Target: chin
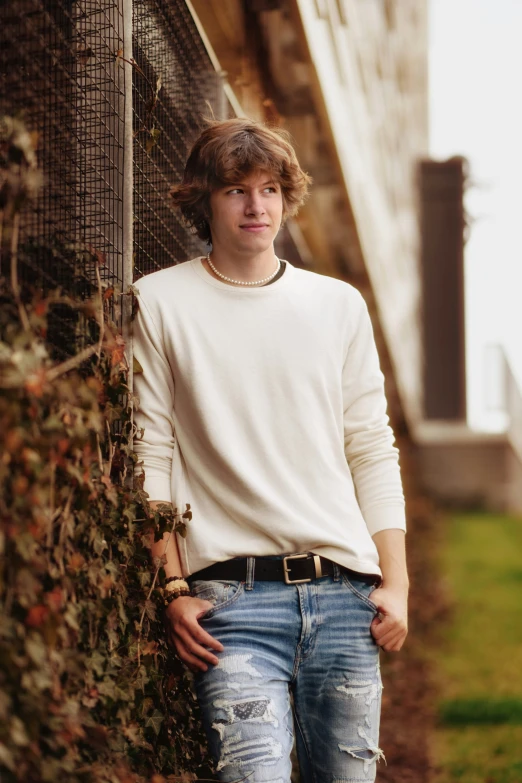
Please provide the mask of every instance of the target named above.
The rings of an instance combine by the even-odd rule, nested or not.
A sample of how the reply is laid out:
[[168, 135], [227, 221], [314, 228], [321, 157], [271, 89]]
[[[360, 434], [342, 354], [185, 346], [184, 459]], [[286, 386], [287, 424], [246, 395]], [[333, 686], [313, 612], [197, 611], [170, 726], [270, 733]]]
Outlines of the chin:
[[270, 237], [264, 236], [262, 237], [252, 237], [249, 239], [254, 240], [246, 243], [244, 241], [242, 244], [246, 249], [261, 253], [271, 248], [273, 244], [275, 237], [271, 236]]

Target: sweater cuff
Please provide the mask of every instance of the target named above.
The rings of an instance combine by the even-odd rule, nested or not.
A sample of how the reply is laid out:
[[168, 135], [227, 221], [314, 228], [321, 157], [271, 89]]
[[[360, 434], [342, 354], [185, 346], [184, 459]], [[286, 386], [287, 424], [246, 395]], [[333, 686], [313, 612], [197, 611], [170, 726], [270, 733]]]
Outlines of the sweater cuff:
[[375, 506], [364, 510], [363, 514], [369, 533], [372, 536], [384, 529], [400, 529], [406, 531], [406, 526], [405, 509], [404, 504], [396, 505], [385, 504]]

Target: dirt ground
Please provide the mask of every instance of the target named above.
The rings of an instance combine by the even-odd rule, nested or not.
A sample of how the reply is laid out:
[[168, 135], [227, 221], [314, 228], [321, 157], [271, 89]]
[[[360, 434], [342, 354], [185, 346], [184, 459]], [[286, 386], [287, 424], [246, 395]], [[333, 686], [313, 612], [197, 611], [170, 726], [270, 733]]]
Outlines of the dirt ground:
[[408, 514], [408, 530], [407, 539], [410, 582], [410, 633], [401, 653], [383, 654], [381, 659], [384, 685], [380, 745], [386, 756], [387, 766], [380, 762], [377, 783], [431, 783], [434, 774], [433, 761], [430, 757], [430, 737], [434, 727], [436, 697], [433, 673], [426, 657], [426, 651], [437, 642], [437, 632], [447, 611], [436, 563], [436, 554], [441, 533], [440, 516], [429, 501], [419, 493], [408, 476], [414, 473], [408, 469], [415, 454], [406, 454], [401, 450]]

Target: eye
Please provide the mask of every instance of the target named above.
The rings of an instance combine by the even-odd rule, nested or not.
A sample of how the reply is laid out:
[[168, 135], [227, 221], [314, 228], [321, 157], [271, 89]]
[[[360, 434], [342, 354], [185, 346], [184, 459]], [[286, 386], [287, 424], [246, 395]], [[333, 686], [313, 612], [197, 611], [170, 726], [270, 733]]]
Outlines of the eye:
[[240, 188], [234, 188], [227, 191], [227, 195], [232, 194], [241, 193], [244, 191]]

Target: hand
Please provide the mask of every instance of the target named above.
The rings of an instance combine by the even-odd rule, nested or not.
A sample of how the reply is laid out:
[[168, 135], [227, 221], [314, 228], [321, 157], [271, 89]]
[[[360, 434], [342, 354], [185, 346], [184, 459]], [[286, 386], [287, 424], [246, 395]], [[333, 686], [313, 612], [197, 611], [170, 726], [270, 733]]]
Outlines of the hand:
[[205, 647], [209, 647], [219, 652], [223, 651], [223, 645], [204, 630], [197, 621], [214, 606], [211, 602], [188, 596], [180, 596], [169, 604], [166, 608], [166, 625], [167, 639], [170, 645], [175, 647], [180, 658], [193, 672], [208, 670], [208, 663], [214, 665], [218, 663], [217, 657]]
[[370, 600], [379, 608], [379, 616], [372, 621], [371, 632], [377, 644], [388, 652], [395, 652], [400, 650], [406, 638], [408, 631], [407, 604], [408, 593], [407, 588], [396, 588], [384, 585], [375, 589], [370, 595]]

